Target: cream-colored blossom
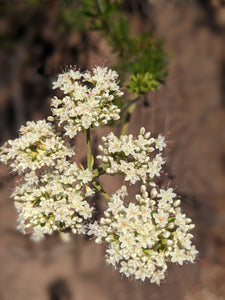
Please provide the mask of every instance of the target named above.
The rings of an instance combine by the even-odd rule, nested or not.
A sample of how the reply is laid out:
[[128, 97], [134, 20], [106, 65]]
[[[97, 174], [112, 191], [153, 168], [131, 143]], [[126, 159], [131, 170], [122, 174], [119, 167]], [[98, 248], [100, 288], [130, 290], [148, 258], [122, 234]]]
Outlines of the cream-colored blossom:
[[[172, 188], [159, 189], [154, 181], [155, 177], [159, 177], [164, 163], [163, 150], [166, 146], [165, 137], [160, 134], [156, 139], [142, 127], [136, 138], [131, 134], [118, 137], [111, 132], [108, 136], [102, 138], [103, 144], [98, 147], [101, 154], [96, 157], [104, 163], [96, 170], [90, 167], [88, 156], [88, 168], [78, 165], [74, 160], [75, 153], [70, 144], [66, 143], [66, 139], [75, 137], [78, 133], [120, 119], [120, 110], [116, 104], [115, 99], [124, 95], [118, 83], [118, 73], [102, 66], [93, 67], [92, 72], [87, 71], [83, 73], [78, 70], [71, 68], [59, 76], [53, 84], [53, 89], [60, 89], [64, 95], [61, 100], [56, 96], [51, 100], [52, 114], [47, 120], [56, 122], [55, 126], [50, 122], [43, 120], [35, 122], [28, 122], [20, 128], [20, 135], [17, 139], [6, 142], [0, 149], [0, 162], [9, 163], [13, 171], [23, 176], [12, 194], [18, 214], [18, 229], [24, 234], [29, 233], [33, 239], [37, 241], [57, 231], [64, 241], [68, 240], [70, 233], [94, 235], [97, 243], [103, 243], [107, 244], [106, 255], [106, 261], [126, 276], [142, 280], [147, 279], [158, 284], [164, 279], [168, 262], [182, 264], [188, 261], [193, 263], [198, 252], [192, 244], [193, 235], [189, 232], [195, 227], [191, 220], [182, 211], [180, 207], [181, 202]], [[113, 175], [120, 174], [122, 181], [132, 185], [141, 182], [140, 192], [135, 195], [135, 202], [128, 194], [125, 184], [110, 197], [104, 192], [104, 196], [110, 199], [102, 217], [98, 221], [90, 222], [94, 208], [88, 201], [95, 193], [95, 187], [101, 191], [97, 181], [101, 174]], [[61, 126], [66, 138], [55, 131]]]
[[83, 73], [72, 69], [64, 73], [59, 75], [57, 81], [53, 83], [53, 88], [60, 88], [66, 96], [61, 99], [54, 97], [51, 104], [53, 114], [58, 121], [60, 125], [64, 124], [65, 134], [72, 138], [77, 135], [77, 133], [84, 129], [85, 130], [91, 127], [97, 127], [102, 124], [106, 124], [111, 120], [118, 120], [120, 117], [120, 110], [114, 102], [117, 97], [121, 97], [123, 94], [118, 84], [118, 75], [116, 72], [104, 67], [97, 66], [92, 69], [92, 74], [88, 71]]
[[[19, 224], [18, 229], [24, 233], [33, 231], [32, 238], [36, 240], [43, 238], [45, 234], [51, 234], [55, 231], [61, 232], [69, 228], [74, 231], [85, 232], [85, 221], [92, 216], [93, 207], [91, 207], [84, 197], [86, 188], [90, 194], [90, 189], [87, 185], [91, 180], [91, 178], [84, 177], [84, 179], [80, 177], [79, 171], [85, 172], [85, 170], [80, 170], [71, 163], [71, 171], [69, 167], [63, 173], [56, 169], [50, 169], [39, 174], [40, 178], [39, 182], [32, 181], [30, 184], [30, 180], [16, 187], [12, 195], [15, 200], [15, 205], [19, 214], [18, 219]], [[79, 189], [77, 189], [77, 182], [83, 182]], [[78, 172], [73, 172], [75, 168]]]
[[[145, 129], [141, 128], [139, 136], [135, 137], [134, 138], [132, 134], [128, 135], [123, 135], [119, 138], [115, 136], [112, 132], [106, 137], [102, 138], [104, 144], [99, 146], [99, 150], [103, 153], [96, 157], [109, 165], [106, 169], [107, 174], [123, 174], [125, 177], [125, 181], [129, 181], [132, 185], [141, 180], [144, 184], [145, 183], [151, 180], [156, 176], [160, 176], [161, 169], [164, 162], [161, 152], [157, 153], [157, 152], [163, 150], [164, 144], [161, 144], [160, 150], [159, 149], [156, 144], [157, 139], [151, 138], [149, 132], [145, 133]], [[154, 155], [150, 154], [154, 151]]]
[[[157, 201], [151, 200], [151, 192], [147, 191], [146, 186], [142, 185], [141, 189], [141, 193], [136, 196], [136, 203], [130, 202], [127, 207], [123, 204], [126, 193], [119, 190], [112, 196], [105, 214], [107, 218], [101, 218], [100, 223], [95, 222], [91, 227], [89, 234], [94, 234], [98, 243], [103, 242], [108, 245], [106, 260], [115, 267], [118, 267], [121, 273], [128, 277], [132, 276], [143, 281], [147, 279], [158, 284], [165, 278], [165, 274], [168, 262], [173, 262], [181, 264], [186, 261], [193, 262], [197, 252], [191, 241], [193, 235], [189, 233], [190, 229], [187, 225], [191, 221], [183, 214], [179, 214], [178, 219], [183, 218], [183, 222], [179, 222], [179, 226], [176, 220], [177, 201], [174, 209], [173, 203], [173, 199], [176, 195], [171, 188], [166, 190], [160, 188], [160, 193], [155, 196]], [[158, 205], [161, 201], [167, 202], [168, 206], [162, 206]], [[170, 224], [173, 219], [177, 226], [171, 228]]]
[[52, 125], [44, 120], [42, 120], [35, 122], [27, 122], [26, 126], [22, 126], [20, 129], [20, 137], [14, 140], [10, 140], [3, 145], [0, 150], [0, 161], [5, 163], [9, 163], [12, 170], [20, 174], [28, 171], [29, 170], [33, 172], [38, 169], [40, 169], [45, 166], [49, 167], [54, 166], [56, 161], [61, 159], [65, 157], [70, 157], [74, 155], [74, 151], [69, 145], [65, 143], [61, 137], [57, 136], [54, 129]]

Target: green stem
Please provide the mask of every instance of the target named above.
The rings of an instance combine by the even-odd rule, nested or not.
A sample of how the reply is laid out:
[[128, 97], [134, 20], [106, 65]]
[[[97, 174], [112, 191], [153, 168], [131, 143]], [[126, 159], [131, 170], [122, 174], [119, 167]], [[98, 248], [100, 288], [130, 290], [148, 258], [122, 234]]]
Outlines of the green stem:
[[133, 104], [139, 101], [141, 97], [139, 96], [135, 98], [134, 99], [127, 102], [125, 104], [122, 110], [121, 109], [121, 114], [122, 114]]
[[106, 169], [110, 166], [107, 164], [103, 164], [105, 163], [102, 164], [97, 168], [93, 171], [93, 178], [97, 178], [102, 175], [105, 174], [106, 174]]
[[125, 117], [125, 121], [122, 128], [121, 133], [121, 135], [125, 135], [127, 133], [129, 126], [130, 119], [132, 114], [135, 109], [136, 105], [136, 103], [132, 103], [134, 104], [131, 104]]
[[[105, 164], [102, 164], [100, 167], [93, 172], [94, 176], [92, 183], [95, 187], [105, 198], [105, 199], [109, 201], [110, 200], [110, 196], [104, 191], [100, 183], [97, 182], [94, 178], [95, 178], [105, 173]], [[87, 148], [87, 165], [89, 170], [91, 171], [92, 169], [92, 162], [91, 149], [90, 132], [90, 128], [86, 130], [86, 134]]]
[[107, 201], [110, 201], [110, 197], [103, 189], [100, 183], [93, 179], [92, 182], [92, 183], [99, 192], [104, 196]]
[[89, 170], [91, 171], [92, 167], [92, 163], [91, 152], [91, 148], [90, 133], [90, 129], [89, 127], [86, 131], [86, 135], [87, 147], [87, 165]]

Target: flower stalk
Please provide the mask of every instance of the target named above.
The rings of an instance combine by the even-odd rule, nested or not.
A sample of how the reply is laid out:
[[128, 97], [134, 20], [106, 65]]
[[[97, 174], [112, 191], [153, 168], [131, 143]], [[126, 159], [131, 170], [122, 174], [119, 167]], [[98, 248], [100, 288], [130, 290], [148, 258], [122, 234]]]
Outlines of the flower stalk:
[[90, 129], [89, 127], [86, 131], [86, 135], [87, 151], [87, 162], [88, 170], [91, 171], [92, 169], [92, 162], [91, 147], [91, 140], [90, 133]]
[[140, 98], [136, 98], [135, 100], [134, 103], [130, 104], [127, 112], [125, 116], [125, 120], [123, 126], [122, 125], [121, 135], [125, 135], [128, 131], [130, 120], [131, 117], [136, 107], [136, 99], [138, 100]]
[[97, 190], [102, 194], [107, 201], [110, 201], [111, 197], [106, 193], [100, 183], [94, 179], [93, 179], [92, 183]]

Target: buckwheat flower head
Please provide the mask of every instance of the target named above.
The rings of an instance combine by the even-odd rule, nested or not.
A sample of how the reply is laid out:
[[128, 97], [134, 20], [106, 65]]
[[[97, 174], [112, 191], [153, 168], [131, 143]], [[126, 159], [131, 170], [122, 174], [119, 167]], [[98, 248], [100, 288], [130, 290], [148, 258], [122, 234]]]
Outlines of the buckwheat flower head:
[[148, 192], [144, 184], [141, 188], [141, 193], [136, 195], [136, 203], [130, 202], [128, 206], [124, 204], [124, 198], [127, 194], [126, 190], [124, 186], [114, 194], [112, 196], [105, 213], [105, 217], [101, 218], [99, 224], [96, 222], [90, 225], [90, 229], [89, 234], [93, 234], [96, 238], [96, 243], [105, 243], [107, 247], [106, 261], [111, 264], [127, 277], [131, 277], [143, 280], [148, 279], [152, 282], [159, 284], [165, 277], [168, 262], [173, 262], [181, 265], [187, 261], [193, 262], [198, 252], [192, 244], [191, 240], [193, 236], [189, 233], [193, 226], [191, 220], [181, 213], [180, 203], [172, 189], [166, 190], [161, 189], [160, 193]]
[[[76, 153], [69, 145], [64, 142], [63, 138], [57, 135], [51, 123], [42, 120], [37, 122], [27, 122], [26, 126], [20, 127], [20, 137], [14, 140], [9, 141], [2, 146], [0, 152], [0, 160], [5, 163], [9, 162], [12, 169], [20, 175], [23, 174], [21, 179], [22, 183], [17, 186], [12, 194], [15, 201], [15, 206], [18, 212], [18, 229], [24, 233], [32, 233], [32, 238], [36, 240], [43, 238], [45, 234], [51, 234], [55, 231], [62, 232], [70, 228], [74, 233], [83, 233], [84, 231], [86, 220], [91, 217], [93, 208], [88, 203], [87, 198], [93, 195], [94, 191], [89, 185], [92, 180], [92, 173], [87, 169], [79, 168], [76, 163], [68, 160]], [[60, 236], [65, 237], [65, 235]]]
[[54, 168], [49, 168], [46, 170], [39, 171], [39, 176], [31, 182], [26, 176], [24, 183], [16, 187], [12, 195], [15, 201], [15, 206], [18, 212], [18, 229], [24, 233], [32, 233], [32, 238], [35, 240], [41, 240], [46, 234], [50, 235], [55, 231], [63, 232], [68, 229], [72, 230], [73, 233], [84, 233], [86, 220], [91, 217], [93, 208], [89, 204], [87, 200], [88, 196], [93, 194], [92, 190], [88, 185], [92, 179], [90, 175], [84, 177], [80, 176], [87, 170], [81, 170], [76, 163], [72, 163], [61, 171], [56, 165]]
[[55, 165], [55, 161], [64, 157], [71, 157], [74, 153], [73, 149], [69, 145], [64, 143], [63, 139], [61, 137], [57, 136], [52, 125], [44, 120], [42, 120], [35, 122], [27, 122], [25, 126], [20, 127], [20, 135], [18, 139], [12, 140], [7, 141], [0, 149], [0, 161], [6, 163], [10, 162], [10, 166], [12, 170], [20, 174], [26, 171], [34, 171], [43, 167], [44, 166], [51, 166]]
[[102, 137], [103, 143], [103, 147], [101, 144], [98, 149], [103, 153], [96, 157], [101, 160], [109, 166], [105, 171], [109, 174], [121, 174], [125, 175], [125, 181], [128, 181], [133, 184], [140, 180], [144, 183], [152, 179], [156, 176], [159, 176], [161, 170], [164, 163], [164, 159], [162, 157], [162, 150], [166, 145], [163, 138], [161, 136], [156, 139], [151, 136], [150, 132], [145, 133], [145, 129], [142, 127], [138, 136], [134, 137], [132, 134], [128, 135], [121, 135], [120, 138], [116, 137], [112, 132], [106, 137]]
[[120, 109], [114, 104], [114, 100], [118, 97], [122, 97], [123, 93], [118, 84], [118, 74], [114, 71], [105, 67], [98, 66], [93, 68], [92, 73], [88, 71], [82, 73], [79, 71], [71, 69], [69, 71], [59, 75], [57, 81], [53, 83], [53, 88], [58, 88], [62, 90], [65, 96], [61, 99], [54, 97], [52, 100], [52, 113], [59, 122], [59, 125], [63, 124], [65, 130], [65, 134], [72, 138], [80, 131], [85, 130], [91, 127], [97, 127], [102, 124], [105, 125], [111, 120], [118, 120], [120, 117]]

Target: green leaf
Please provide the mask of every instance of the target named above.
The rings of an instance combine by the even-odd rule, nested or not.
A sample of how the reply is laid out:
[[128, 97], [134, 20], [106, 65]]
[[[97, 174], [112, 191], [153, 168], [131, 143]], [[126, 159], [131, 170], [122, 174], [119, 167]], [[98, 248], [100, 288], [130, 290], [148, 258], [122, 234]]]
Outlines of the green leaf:
[[150, 91], [154, 91], [158, 88], [159, 84], [159, 83], [154, 77], [151, 73], [148, 72], [144, 74], [137, 73], [139, 74], [134, 75], [133, 73], [130, 78], [126, 85], [127, 85], [128, 89], [129, 92], [134, 93], [138, 96], [146, 93]]

